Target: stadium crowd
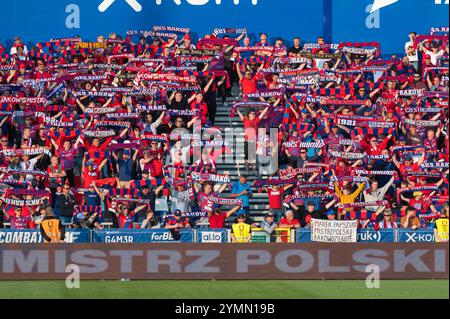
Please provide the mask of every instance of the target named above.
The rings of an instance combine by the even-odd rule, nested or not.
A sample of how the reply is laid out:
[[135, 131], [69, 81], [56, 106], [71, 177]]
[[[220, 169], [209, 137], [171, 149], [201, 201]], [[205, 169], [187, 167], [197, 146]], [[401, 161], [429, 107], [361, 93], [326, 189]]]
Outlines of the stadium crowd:
[[[294, 38], [290, 47], [279, 37], [272, 44], [263, 32], [253, 44], [245, 29], [217, 29], [195, 42], [189, 29], [158, 26], [149, 31], [130, 31], [124, 36], [112, 33], [106, 38], [101, 35], [92, 43], [77, 37], [51, 40], [27, 47], [18, 36], [11, 48], [0, 47], [0, 181], [1, 223], [9, 222], [11, 229], [37, 228], [46, 215], [54, 214], [70, 227], [102, 229], [107, 221], [114, 228], [163, 228], [177, 230], [208, 222], [211, 228], [224, 228], [227, 219], [271, 232], [278, 227], [292, 228], [309, 227], [311, 219], [358, 220], [359, 228], [434, 228], [434, 221], [448, 214], [449, 137], [448, 132], [448, 28], [420, 35], [412, 31], [401, 55], [383, 56], [378, 42], [326, 44], [322, 36], [313, 44]], [[217, 100], [227, 103], [232, 121], [242, 121], [245, 128], [245, 173], [236, 181], [229, 180], [228, 173], [219, 170], [222, 155], [233, 153], [232, 147], [219, 140], [200, 139], [199, 134], [223, 133], [225, 128], [215, 127]], [[253, 187], [268, 194], [270, 208], [260, 225], [252, 219], [250, 174], [256, 177]], [[264, 171], [262, 157], [277, 156], [278, 168]], [[270, 139], [269, 128], [279, 130], [274, 139]], [[221, 195], [228, 187], [230, 195]]]

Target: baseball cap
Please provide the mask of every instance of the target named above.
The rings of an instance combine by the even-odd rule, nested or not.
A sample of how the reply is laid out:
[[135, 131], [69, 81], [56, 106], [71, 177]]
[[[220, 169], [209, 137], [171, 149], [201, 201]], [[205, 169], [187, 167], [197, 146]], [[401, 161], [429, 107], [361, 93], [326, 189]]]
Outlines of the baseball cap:
[[274, 217], [274, 215], [271, 211], [267, 211], [265, 214], [265, 217]]
[[427, 54], [423, 57], [426, 59], [431, 59], [431, 56], [428, 54]]
[[183, 40], [191, 40], [191, 36], [188, 34], [186, 34], [183, 38]]
[[327, 216], [331, 215], [335, 215], [335, 213], [332, 209], [327, 211]]
[[76, 214], [78, 215], [76, 216], [78, 220], [80, 220], [85, 219], [85, 215], [84, 217], [83, 213], [78, 213], [80, 214]]
[[181, 216], [182, 213], [181, 210], [178, 209], [174, 211], [173, 215], [176, 216]]
[[123, 153], [123, 155], [130, 155], [130, 151], [128, 150], [124, 150]]
[[94, 166], [94, 162], [90, 161], [89, 160], [86, 164], [86, 166]]

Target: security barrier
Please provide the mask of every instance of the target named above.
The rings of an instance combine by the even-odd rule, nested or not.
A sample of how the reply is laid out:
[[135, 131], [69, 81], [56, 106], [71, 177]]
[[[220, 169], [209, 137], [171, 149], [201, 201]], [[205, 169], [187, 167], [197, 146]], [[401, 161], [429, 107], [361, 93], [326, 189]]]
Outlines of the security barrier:
[[[286, 228], [278, 228], [274, 231], [276, 238], [276, 242], [280, 242], [285, 243], [293, 242], [291, 234], [291, 230], [292, 229]], [[294, 233], [295, 231], [296, 230], [292, 230]]]
[[[22, 243], [26, 244], [30, 243], [44, 243], [42, 236], [38, 230], [13, 230], [9, 229], [7, 230], [0, 230], [0, 244], [17, 243]], [[90, 230], [84, 229], [66, 229], [65, 243], [88, 243], [92, 242], [92, 234]]]
[[252, 238], [251, 242], [254, 243], [269, 243], [270, 241], [270, 235], [262, 229], [260, 228], [256, 228], [252, 229]]
[[[226, 243], [231, 241], [229, 230], [225, 229], [190, 229], [182, 230], [180, 234], [182, 236], [177, 240], [174, 239], [170, 230], [162, 229], [149, 230], [145, 229], [106, 229], [102, 230], [72, 229], [66, 229], [65, 243], [150, 243], [157, 242], [166, 243], [170, 242], [203, 243]], [[364, 243], [391, 242], [417, 243], [434, 242], [434, 229], [381, 229], [377, 231], [370, 229], [359, 229], [357, 233], [358, 242]], [[301, 228], [296, 230], [284, 228], [276, 229], [271, 236], [259, 227], [252, 229], [252, 243], [267, 243], [271, 242], [286, 243], [306, 243], [311, 242], [311, 229]], [[17, 230], [5, 229], [0, 231], [0, 244], [17, 243], [42, 243], [43, 241], [41, 234], [38, 230]]]

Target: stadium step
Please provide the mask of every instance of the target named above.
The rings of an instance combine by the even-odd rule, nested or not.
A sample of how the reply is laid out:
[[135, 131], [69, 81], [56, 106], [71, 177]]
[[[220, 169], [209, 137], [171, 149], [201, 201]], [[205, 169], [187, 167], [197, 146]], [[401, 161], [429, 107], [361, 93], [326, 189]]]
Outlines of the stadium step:
[[[228, 156], [222, 156], [222, 161], [217, 163], [218, 174], [228, 171], [232, 182], [237, 182], [239, 179], [239, 174], [246, 174], [243, 149], [244, 147], [244, 127], [242, 122], [237, 115], [233, 118], [230, 117], [230, 109], [233, 102], [240, 99], [236, 97], [232, 98], [227, 98], [227, 102], [225, 104], [220, 101], [217, 101], [217, 111], [215, 121], [215, 126], [221, 128], [223, 133], [226, 128], [240, 129], [242, 132], [233, 132], [236, 145], [233, 150], [233, 162], [227, 162], [223, 160]], [[253, 194], [250, 200], [250, 216], [257, 222], [261, 222], [263, 219], [263, 213], [269, 209], [268, 194], [264, 192], [257, 192], [260, 190], [253, 186], [254, 181], [258, 178], [252, 174], [251, 169], [247, 177], [247, 182], [250, 184]], [[228, 187], [222, 194], [225, 197], [229, 197], [231, 191]], [[234, 219], [234, 215], [227, 220], [227, 225], [231, 225], [231, 223]], [[225, 138], [225, 133], [222, 138]]]

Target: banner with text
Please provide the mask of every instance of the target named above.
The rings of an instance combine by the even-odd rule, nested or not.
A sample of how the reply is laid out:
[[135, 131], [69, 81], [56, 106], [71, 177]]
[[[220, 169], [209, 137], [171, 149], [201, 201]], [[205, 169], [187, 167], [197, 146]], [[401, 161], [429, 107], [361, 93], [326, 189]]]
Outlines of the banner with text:
[[357, 242], [357, 220], [351, 221], [337, 221], [327, 220], [311, 219], [311, 240], [315, 242]]

